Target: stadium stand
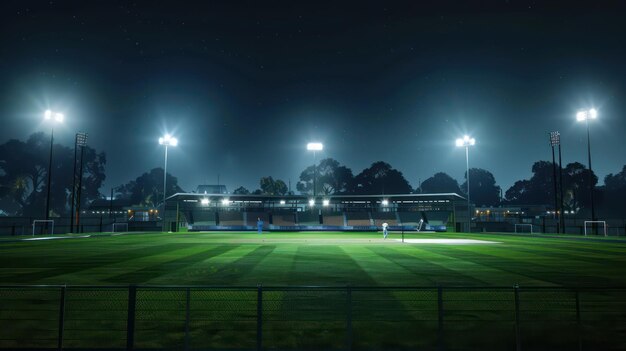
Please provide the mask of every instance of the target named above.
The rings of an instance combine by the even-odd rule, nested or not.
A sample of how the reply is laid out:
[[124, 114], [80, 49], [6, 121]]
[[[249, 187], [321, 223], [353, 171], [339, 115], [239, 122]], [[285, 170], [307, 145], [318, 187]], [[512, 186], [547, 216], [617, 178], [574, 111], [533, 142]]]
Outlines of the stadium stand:
[[397, 217], [396, 212], [372, 212], [372, 217], [375, 226], [381, 227], [383, 223], [387, 223], [391, 226], [395, 226], [399, 225], [399, 222]]
[[297, 213], [297, 224], [299, 225], [310, 226], [316, 226], [320, 224], [319, 221], [319, 215], [317, 211], [303, 211]]
[[372, 221], [370, 212], [362, 211], [358, 211], [360, 212], [346, 212], [347, 224], [349, 226], [368, 226], [372, 225]]
[[345, 225], [344, 218], [344, 214], [341, 212], [325, 212], [324, 211], [322, 220], [324, 225], [339, 226], [343, 226]]
[[212, 209], [211, 211], [194, 211], [193, 216], [193, 224], [198, 225], [216, 225], [216, 220], [215, 213]]
[[417, 211], [413, 212], [398, 212], [398, 216], [400, 220], [400, 224], [402, 225], [406, 225], [417, 226], [420, 220], [423, 219], [423, 215], [421, 211]]
[[274, 212], [272, 215], [272, 223], [273, 225], [282, 226], [293, 226], [296, 224], [295, 217], [295, 213], [293, 212]]
[[[218, 213], [219, 219], [219, 226], [240, 226], [244, 225], [244, 213], [236, 211], [224, 211]], [[255, 224], [256, 226], [256, 221]]]
[[267, 227], [269, 224], [269, 214], [266, 212], [246, 212], [246, 221], [245, 225], [252, 226], [256, 226], [258, 218], [260, 218], [264, 223], [264, 227]]

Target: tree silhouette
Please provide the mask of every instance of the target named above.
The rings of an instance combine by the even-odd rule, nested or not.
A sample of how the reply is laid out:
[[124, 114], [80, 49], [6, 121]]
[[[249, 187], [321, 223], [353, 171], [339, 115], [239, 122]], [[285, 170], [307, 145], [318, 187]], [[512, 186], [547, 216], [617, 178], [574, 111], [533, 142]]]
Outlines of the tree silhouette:
[[[499, 197], [500, 191], [500, 187], [496, 185], [495, 179], [492, 173], [484, 169], [476, 168], [469, 168], [470, 178], [470, 188], [471, 202], [479, 206], [492, 206], [497, 205], [500, 201]], [[467, 181], [465, 181], [460, 188], [467, 189]]]
[[389, 164], [379, 161], [374, 163], [355, 177], [354, 185], [354, 192], [357, 194], [406, 194], [411, 193], [412, 190], [410, 185], [401, 172], [392, 168]]
[[457, 181], [453, 178], [447, 174], [442, 172], [439, 172], [431, 177], [423, 181], [421, 185], [422, 193], [449, 193], [464, 194], [461, 190]]

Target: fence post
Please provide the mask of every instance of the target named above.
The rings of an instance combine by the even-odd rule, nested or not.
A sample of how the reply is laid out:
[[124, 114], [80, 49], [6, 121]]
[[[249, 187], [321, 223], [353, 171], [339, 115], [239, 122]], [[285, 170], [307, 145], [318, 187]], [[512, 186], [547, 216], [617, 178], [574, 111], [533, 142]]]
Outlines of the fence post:
[[442, 351], [445, 349], [444, 332], [444, 317], [443, 294], [443, 289], [440, 285], [437, 289], [438, 299], [438, 350]]
[[352, 332], [352, 289], [349, 284], [346, 289], [346, 314], [347, 318], [346, 319], [346, 350], [352, 350], [352, 339], [353, 341]]
[[515, 331], [516, 345], [516, 349], [517, 351], [521, 351], [521, 346], [520, 325], [520, 318], [519, 297], [519, 285], [515, 285], [514, 288], [514, 294], [515, 316]]
[[262, 320], [263, 318], [262, 313], [263, 309], [262, 304], [262, 286], [260, 283], [257, 287], [257, 351], [261, 351], [262, 349]]
[[189, 350], [189, 346], [190, 342], [189, 338], [190, 326], [189, 327], [190, 321], [190, 289], [188, 286], [186, 289], [186, 307], [185, 328], [185, 334], [184, 349], [185, 351]]
[[577, 288], [575, 291], [576, 317], [577, 327], [578, 351], [582, 351], [583, 347], [582, 346], [582, 326], [581, 322], [580, 305], [579, 291]]
[[126, 350], [133, 350], [134, 344], [135, 315], [136, 303], [136, 285], [129, 285], [128, 305], [127, 326], [127, 341]]
[[103, 219], [101, 214], [99, 222], [99, 230], [102, 234], [103, 228]]
[[62, 286], [61, 288], [60, 295], [59, 315], [58, 328], [58, 343], [57, 348], [60, 350], [64, 349], [63, 348], [63, 343], [64, 321], [65, 299], [66, 290], [66, 286]]

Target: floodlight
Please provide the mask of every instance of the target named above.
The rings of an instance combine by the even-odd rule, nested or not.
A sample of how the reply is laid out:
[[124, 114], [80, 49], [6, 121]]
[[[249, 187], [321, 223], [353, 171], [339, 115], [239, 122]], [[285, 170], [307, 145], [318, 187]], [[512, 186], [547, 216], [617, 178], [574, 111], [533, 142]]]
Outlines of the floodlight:
[[315, 201], [314, 199], [310, 199], [308, 203], [309, 203], [309, 206], [314, 206], [315, 202]]
[[329, 206], [330, 202], [329, 199], [324, 199], [323, 202], [323, 206]]
[[51, 119], [52, 115], [52, 111], [48, 110], [46, 110], [44, 114], [45, 119]]
[[589, 110], [589, 114], [592, 119], [598, 118], [597, 117], [597, 110], [593, 108]]
[[285, 200], [280, 200], [280, 205], [285, 205], [286, 201], [285, 203]]
[[64, 120], [64, 115], [60, 113], [55, 113], [55, 120], [60, 123], [62, 123]]
[[207, 205], [209, 204], [209, 200], [208, 198], [205, 198], [201, 199], [201, 204], [203, 205]]
[[382, 201], [382, 205], [384, 206], [388, 206], [388, 204], [389, 204], [387, 199], [383, 199]]
[[308, 143], [307, 146], [307, 150], [315, 151], [319, 151], [323, 150], [323, 144], [321, 143]]
[[463, 146], [463, 139], [456, 139], [456, 146], [459, 147]]
[[586, 120], [586, 112], [582, 111], [578, 111], [576, 115], [577, 121], [582, 121]]
[[229, 205], [230, 201], [228, 198], [224, 198], [223, 200], [222, 198], [222, 204], [225, 205]]

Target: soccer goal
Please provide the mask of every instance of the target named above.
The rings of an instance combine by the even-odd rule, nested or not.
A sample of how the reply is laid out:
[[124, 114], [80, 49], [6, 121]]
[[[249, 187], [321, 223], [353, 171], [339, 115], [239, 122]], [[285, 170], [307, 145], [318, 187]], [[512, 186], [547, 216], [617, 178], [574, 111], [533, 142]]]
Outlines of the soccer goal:
[[606, 221], [584, 221], [584, 235], [587, 236], [588, 230], [588, 225], [589, 223], [592, 227], [592, 231], [593, 229], [593, 225], [596, 224], [601, 224], [603, 227], [604, 236], [606, 237], [607, 235], [607, 230]]
[[54, 220], [34, 220], [32, 224], [32, 234], [34, 237], [36, 229], [37, 228], [42, 228], [42, 232], [43, 234], [43, 230], [48, 228], [49, 227], [50, 227], [50, 231], [46, 234], [53, 235], [54, 235]]
[[[522, 231], [524, 227], [529, 228], [529, 233], [534, 234], [533, 233], [533, 225], [531, 224], [514, 224], [515, 228], [515, 233], [519, 233], [517, 232], [524, 233], [528, 233], [527, 231]], [[518, 232], [518, 227], [520, 228], [519, 230]]]
[[128, 232], [128, 223], [113, 223], [112, 226], [112, 232]]

